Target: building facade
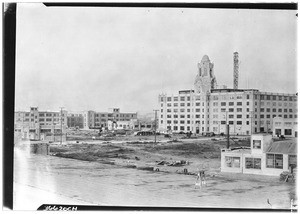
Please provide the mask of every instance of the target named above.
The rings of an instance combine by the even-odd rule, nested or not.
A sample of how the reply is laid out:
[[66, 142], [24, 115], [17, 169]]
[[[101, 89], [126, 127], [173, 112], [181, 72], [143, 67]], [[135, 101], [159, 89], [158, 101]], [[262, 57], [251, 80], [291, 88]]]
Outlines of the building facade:
[[285, 137], [297, 137], [297, 129], [298, 131], [297, 124], [297, 119], [295, 118], [288, 118], [276, 117], [274, 118], [273, 119], [273, 130], [272, 132], [274, 137], [278, 137], [282, 135]]
[[222, 133], [226, 133], [226, 124], [229, 124], [230, 130], [230, 134], [243, 134], [248, 135], [252, 133], [265, 132], [272, 132], [273, 118], [278, 117], [293, 119], [297, 118], [297, 96], [294, 94], [288, 94], [261, 92], [255, 89], [239, 89], [217, 88], [216, 81], [214, 74], [213, 65], [206, 54], [198, 65], [198, 72], [195, 79], [194, 90], [183, 90], [175, 95], [159, 94], [159, 100], [160, 110], [158, 120], [159, 130], [163, 132], [192, 132], [198, 134], [209, 132], [213, 132], [218, 134]]
[[132, 121], [130, 120], [137, 119], [137, 113], [122, 113], [119, 108], [113, 108], [106, 112], [86, 111], [83, 112], [83, 127], [84, 129], [97, 128], [101, 128], [105, 127], [108, 128], [108, 121], [117, 122]]
[[67, 118], [67, 110], [55, 111], [39, 111], [37, 107], [30, 107], [30, 111], [26, 112], [27, 111], [19, 111], [15, 112], [14, 125], [15, 123], [15, 137], [19, 139], [28, 140], [42, 140], [59, 141], [61, 140], [65, 141], [66, 136]]
[[293, 169], [297, 167], [297, 146], [295, 141], [282, 141], [272, 142], [272, 135], [266, 134], [255, 134], [251, 136], [251, 148], [237, 148], [221, 149], [221, 172], [229, 172], [251, 174], [258, 174], [276, 176], [280, 175], [284, 171], [290, 171], [292, 166]]

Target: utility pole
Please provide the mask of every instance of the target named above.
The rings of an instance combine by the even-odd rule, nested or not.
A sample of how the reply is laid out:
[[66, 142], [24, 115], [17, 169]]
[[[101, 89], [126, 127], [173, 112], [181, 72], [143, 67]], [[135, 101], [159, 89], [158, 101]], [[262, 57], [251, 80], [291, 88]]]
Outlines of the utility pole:
[[65, 107], [60, 107], [61, 111], [61, 122], [60, 120], [61, 124], [61, 145], [62, 143], [62, 138], [63, 134], [62, 125], [62, 109]]
[[157, 122], [157, 111], [159, 110], [153, 110], [155, 113], [155, 145], [156, 143], [156, 136]]

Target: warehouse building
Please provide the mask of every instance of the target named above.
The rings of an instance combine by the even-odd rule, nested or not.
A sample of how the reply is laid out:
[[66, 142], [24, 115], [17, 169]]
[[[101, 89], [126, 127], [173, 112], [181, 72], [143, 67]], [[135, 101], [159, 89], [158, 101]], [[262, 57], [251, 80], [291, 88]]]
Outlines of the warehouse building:
[[123, 122], [127, 121], [127, 122], [137, 118], [137, 113], [126, 113], [120, 112], [120, 108], [113, 108], [106, 112], [99, 112], [88, 110], [90, 111], [85, 111], [82, 113], [83, 117], [83, 128], [86, 129], [101, 128], [105, 127], [108, 128], [108, 121], [115, 122]]
[[30, 107], [30, 111], [26, 112], [27, 111], [16, 111], [14, 120], [15, 128], [15, 140], [19, 141], [22, 140], [42, 140], [57, 141], [61, 141], [61, 140], [65, 141], [66, 137], [67, 117], [67, 111], [61, 109], [60, 111], [39, 111], [37, 107]]
[[198, 65], [198, 71], [194, 85], [194, 89], [188, 90], [181, 90], [178, 94], [174, 95], [160, 94], [159, 99], [160, 110], [158, 125], [159, 123], [159, 131], [164, 132], [190, 132], [198, 134], [203, 134], [209, 132], [213, 132], [217, 134], [226, 133], [226, 124], [229, 124], [230, 130], [230, 134], [248, 135], [252, 133], [267, 132], [272, 132], [273, 118], [278, 117], [292, 119], [297, 119], [297, 96], [294, 94], [290, 94], [263, 92], [255, 89], [231, 89], [224, 87], [218, 89], [216, 78], [214, 75], [214, 64], [210, 62], [209, 57], [205, 55]]

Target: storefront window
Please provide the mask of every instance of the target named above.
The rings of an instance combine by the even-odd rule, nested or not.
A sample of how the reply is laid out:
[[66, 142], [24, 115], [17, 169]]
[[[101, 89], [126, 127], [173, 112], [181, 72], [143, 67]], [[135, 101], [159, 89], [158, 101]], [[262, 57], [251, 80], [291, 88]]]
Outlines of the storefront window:
[[267, 158], [266, 165], [267, 163], [267, 168], [277, 168], [282, 169], [283, 167], [283, 155], [281, 154], [267, 154]]
[[246, 158], [246, 162], [245, 165], [246, 169], [261, 169], [261, 159], [259, 158]]
[[239, 168], [240, 166], [240, 157], [227, 157], [226, 155], [225, 159], [227, 168], [228, 167]]

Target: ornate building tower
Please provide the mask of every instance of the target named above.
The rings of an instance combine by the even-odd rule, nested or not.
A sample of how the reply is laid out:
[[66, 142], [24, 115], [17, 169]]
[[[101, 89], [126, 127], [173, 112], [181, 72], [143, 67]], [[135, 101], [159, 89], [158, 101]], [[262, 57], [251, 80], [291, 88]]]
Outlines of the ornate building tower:
[[194, 87], [196, 93], [207, 93], [211, 91], [209, 90], [216, 88], [216, 79], [213, 72], [214, 64], [210, 62], [209, 57], [206, 55], [204, 55], [200, 63], [198, 63], [198, 73], [195, 79]]

